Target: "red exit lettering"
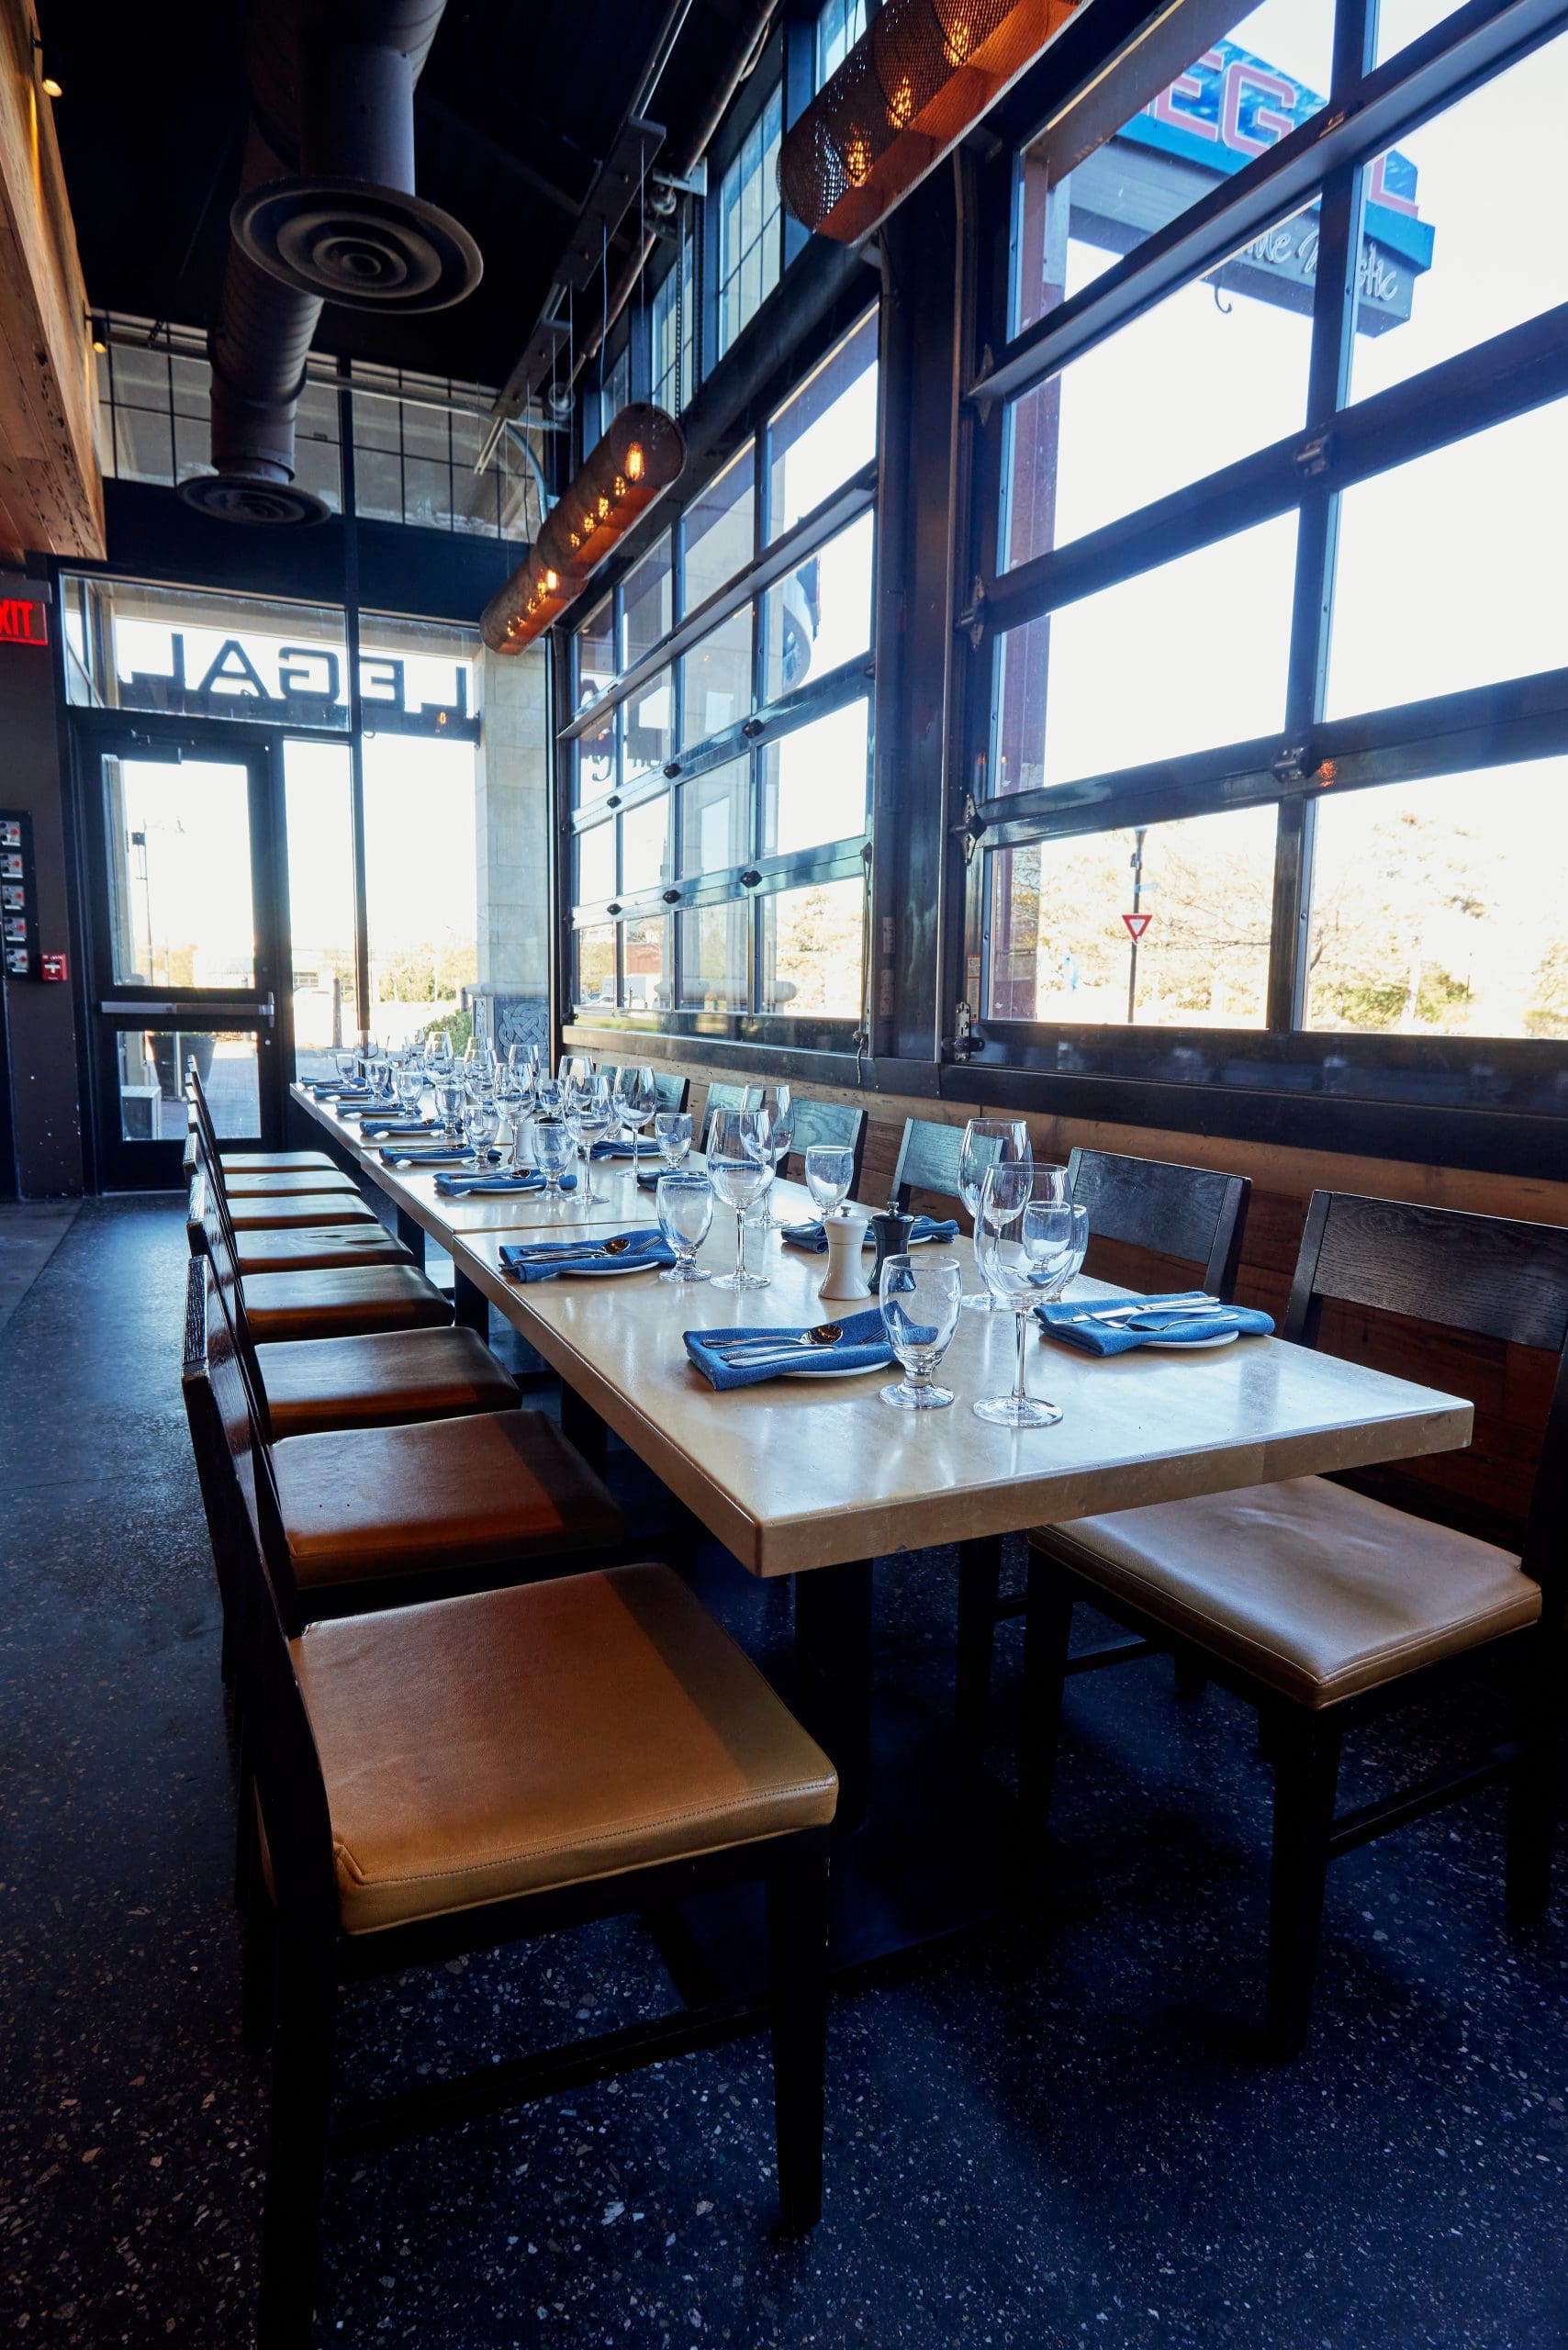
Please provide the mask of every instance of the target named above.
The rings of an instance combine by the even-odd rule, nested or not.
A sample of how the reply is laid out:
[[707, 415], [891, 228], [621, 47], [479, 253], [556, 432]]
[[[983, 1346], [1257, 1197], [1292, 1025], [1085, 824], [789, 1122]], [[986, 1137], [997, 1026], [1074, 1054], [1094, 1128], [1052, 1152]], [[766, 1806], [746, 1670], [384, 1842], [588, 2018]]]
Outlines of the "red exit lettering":
[[0, 599], [0, 642], [47, 645], [49, 642], [45, 609], [42, 604], [25, 598]]

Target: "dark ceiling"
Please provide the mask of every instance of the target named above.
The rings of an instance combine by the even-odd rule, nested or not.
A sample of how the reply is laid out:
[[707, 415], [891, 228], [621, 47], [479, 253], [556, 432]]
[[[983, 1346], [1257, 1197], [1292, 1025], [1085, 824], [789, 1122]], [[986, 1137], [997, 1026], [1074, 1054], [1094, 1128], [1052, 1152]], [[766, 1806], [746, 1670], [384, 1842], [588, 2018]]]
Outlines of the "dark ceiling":
[[[669, 0], [450, 0], [415, 99], [419, 194], [454, 215], [481, 246], [483, 282], [465, 302], [444, 312], [399, 319], [327, 307], [315, 348], [498, 386], [528, 340], [582, 196], [629, 108], [668, 13]], [[49, 0], [40, 11], [46, 70], [63, 85], [54, 111], [90, 301], [102, 308], [204, 328], [210, 320], [220, 280], [246, 118], [241, 8], [210, 0], [167, 0], [154, 14]], [[747, 0], [694, 0], [649, 112], [678, 145], [680, 130], [695, 122], [751, 8]]]

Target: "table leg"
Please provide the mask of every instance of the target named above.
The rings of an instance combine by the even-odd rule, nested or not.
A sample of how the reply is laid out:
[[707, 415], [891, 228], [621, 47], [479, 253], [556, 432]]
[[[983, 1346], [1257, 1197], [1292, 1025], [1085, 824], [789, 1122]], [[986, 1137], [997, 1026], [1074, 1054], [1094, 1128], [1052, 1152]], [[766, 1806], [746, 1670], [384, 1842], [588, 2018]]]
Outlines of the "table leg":
[[426, 1236], [423, 1226], [406, 1210], [399, 1207], [396, 1213], [397, 1238], [411, 1250], [415, 1265], [423, 1270], [426, 1261]]
[[602, 1478], [606, 1466], [608, 1432], [602, 1417], [569, 1384], [562, 1382], [560, 1415], [562, 1432], [594, 1472]]
[[965, 1541], [959, 1545], [956, 1717], [958, 1733], [976, 1752], [984, 1744], [1002, 1567], [1002, 1541], [997, 1536]]
[[487, 1337], [489, 1324], [489, 1304], [484, 1291], [459, 1269], [454, 1269], [454, 1319], [458, 1326], [474, 1330], [482, 1337]]
[[869, 1770], [871, 1673], [874, 1606], [872, 1561], [867, 1560], [813, 1571], [794, 1578], [795, 1655], [803, 1702], [840, 1776], [839, 1799], [835, 1825], [841, 1834], [857, 1826], [865, 1817]]

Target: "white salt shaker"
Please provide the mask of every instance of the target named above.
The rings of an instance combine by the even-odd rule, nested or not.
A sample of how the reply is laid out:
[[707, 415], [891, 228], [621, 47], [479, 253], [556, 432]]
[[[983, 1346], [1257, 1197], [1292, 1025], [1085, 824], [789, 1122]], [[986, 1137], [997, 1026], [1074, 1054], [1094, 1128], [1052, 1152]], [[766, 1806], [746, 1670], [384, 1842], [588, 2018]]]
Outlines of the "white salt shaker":
[[824, 1300], [854, 1300], [869, 1298], [870, 1292], [865, 1275], [862, 1251], [868, 1220], [863, 1209], [846, 1205], [823, 1219], [829, 1259], [818, 1293]]

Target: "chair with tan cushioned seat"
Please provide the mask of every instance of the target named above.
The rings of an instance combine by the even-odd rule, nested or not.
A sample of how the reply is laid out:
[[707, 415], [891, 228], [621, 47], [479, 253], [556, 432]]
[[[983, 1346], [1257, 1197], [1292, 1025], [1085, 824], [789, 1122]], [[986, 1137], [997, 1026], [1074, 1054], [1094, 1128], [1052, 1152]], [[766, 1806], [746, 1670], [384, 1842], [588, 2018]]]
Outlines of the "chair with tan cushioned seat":
[[243, 1421], [222, 1463], [242, 1704], [262, 1847], [250, 1880], [249, 2010], [255, 2014], [263, 1965], [273, 1987], [273, 2053], [258, 2338], [272, 2350], [304, 2350], [309, 2340], [332, 2087], [338, 1987], [610, 1916], [632, 1915], [748, 1882], [766, 1888], [771, 1984], [767, 2006], [752, 2012], [694, 2010], [425, 2087], [416, 2084], [339, 2121], [332, 2138], [351, 2154], [426, 2126], [501, 2110], [566, 2086], [675, 2056], [768, 2021], [773, 2039], [779, 2203], [788, 2226], [809, 2228], [821, 2213], [828, 1833], [837, 1798], [834, 1770], [747, 1659], [666, 1568], [641, 1564], [321, 1624], [287, 1641], [259, 1548], [254, 1438]]
[[[1555, 1396], [1518, 1548], [1406, 1512], [1339, 1481], [1307, 1478], [1081, 1519], [1031, 1533], [1021, 1785], [1031, 1817], [1042, 1825], [1048, 1807], [1074, 1601], [1087, 1600], [1153, 1646], [1186, 1659], [1255, 1705], [1275, 1774], [1268, 1997], [1269, 2034], [1277, 2053], [1294, 2053], [1307, 2029], [1328, 1860], [1500, 1777], [1510, 1785], [1506, 1894], [1516, 1918], [1539, 1916], [1549, 1897], [1568, 1581], [1568, 1231], [1322, 1192], [1313, 1197], [1282, 1335], [1299, 1344], [1316, 1345], [1326, 1302], [1357, 1308], [1357, 1357], [1373, 1351], [1367, 1314], [1434, 1320], [1493, 1346], [1540, 1348], [1557, 1357]], [[1339, 1752], [1345, 1729], [1421, 1692], [1440, 1671], [1480, 1655], [1514, 1675], [1518, 1719], [1517, 1740], [1483, 1761], [1336, 1817]]]
[[261, 1147], [251, 1149], [223, 1149], [199, 1074], [192, 1058], [186, 1069], [186, 1099], [194, 1126], [202, 1136], [209, 1154], [218, 1162], [226, 1176], [287, 1173], [320, 1174], [330, 1179], [333, 1189], [340, 1179], [353, 1182], [329, 1153], [318, 1149], [286, 1150]]
[[[317, 1225], [302, 1227], [234, 1233], [231, 1243], [240, 1272], [300, 1271], [373, 1264], [412, 1264], [412, 1253], [377, 1221], [345, 1225]], [[200, 1170], [193, 1177], [187, 1204], [187, 1230], [193, 1250], [205, 1249], [208, 1246], [207, 1232], [216, 1212], [207, 1173]]]
[[446, 1327], [263, 1345], [253, 1349], [258, 1399], [274, 1439], [343, 1428], [412, 1425], [424, 1420], [514, 1409], [521, 1400], [517, 1383], [477, 1334], [465, 1327]]
[[451, 1302], [411, 1263], [329, 1268], [304, 1272], [268, 1272], [241, 1277], [237, 1259], [238, 1237], [230, 1231], [222, 1202], [208, 1191], [203, 1229], [226, 1312], [238, 1329], [246, 1350], [261, 1345], [445, 1327], [454, 1321]]
[[357, 1199], [363, 1196], [353, 1176], [342, 1170], [286, 1169], [234, 1171], [219, 1161], [225, 1192], [232, 1202], [272, 1199], [286, 1200], [298, 1196], [345, 1195]]

